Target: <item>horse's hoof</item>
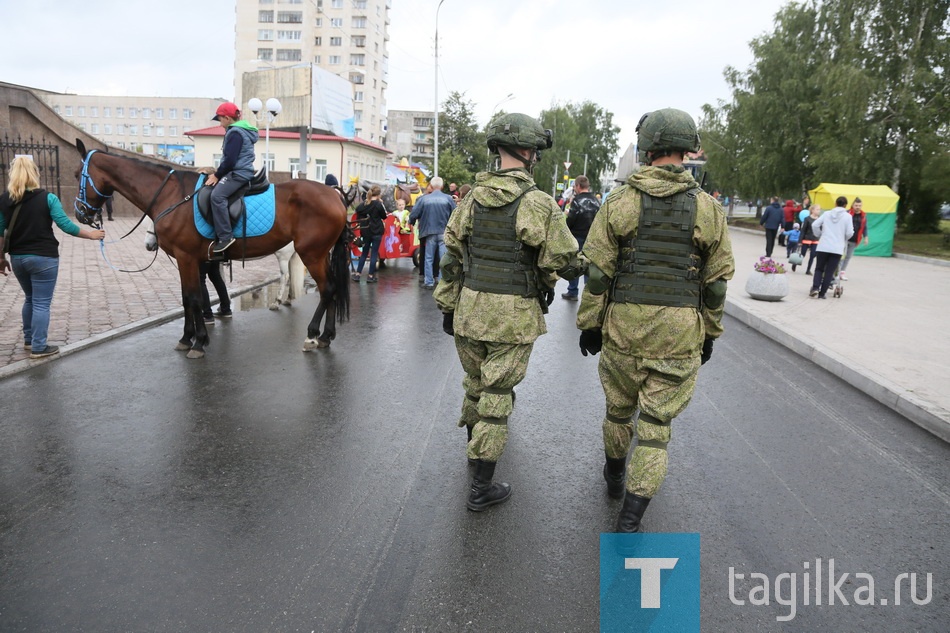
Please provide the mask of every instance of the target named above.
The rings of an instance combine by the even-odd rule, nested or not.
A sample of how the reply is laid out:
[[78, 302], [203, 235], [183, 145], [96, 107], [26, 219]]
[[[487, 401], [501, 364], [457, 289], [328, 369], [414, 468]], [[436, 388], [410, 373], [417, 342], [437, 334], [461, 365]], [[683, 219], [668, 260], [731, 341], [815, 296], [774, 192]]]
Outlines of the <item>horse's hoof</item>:
[[317, 341], [317, 346], [320, 348], [328, 348], [330, 345], [331, 341], [320, 338]]
[[204, 357], [205, 352], [201, 350], [190, 349], [186, 355], [187, 359], [199, 359]]
[[269, 306], [269, 310], [273, 311], [277, 311], [279, 308], [279, 304], [275, 302]]
[[289, 300], [285, 300], [282, 304], [283, 306], [290, 307], [291, 305], [291, 301]]
[[307, 352], [313, 351], [319, 347], [318, 342], [313, 339], [307, 339], [304, 344], [302, 351]]
[[191, 348], [190, 344], [179, 342], [175, 347], [175, 351], [186, 351], [191, 349]]

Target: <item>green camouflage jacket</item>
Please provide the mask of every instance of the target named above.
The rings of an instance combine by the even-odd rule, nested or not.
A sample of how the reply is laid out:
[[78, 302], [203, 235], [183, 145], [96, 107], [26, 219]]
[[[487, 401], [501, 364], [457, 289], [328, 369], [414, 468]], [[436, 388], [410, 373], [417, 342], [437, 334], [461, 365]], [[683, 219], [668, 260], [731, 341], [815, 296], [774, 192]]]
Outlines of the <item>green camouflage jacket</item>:
[[[687, 358], [699, 355], [705, 338], [718, 338], [722, 332], [721, 322], [723, 309], [673, 307], [609, 302], [610, 291], [600, 295], [592, 295], [585, 286], [577, 317], [577, 327], [582, 330], [603, 328], [604, 347], [611, 347], [621, 352], [645, 358]], [[619, 251], [618, 239], [635, 235], [638, 226], [641, 208], [641, 191], [656, 197], [666, 197], [698, 186], [690, 173], [681, 167], [664, 166], [658, 167], [647, 166], [630, 176], [626, 183], [612, 191], [595, 218], [583, 250], [583, 255], [609, 278], [614, 278]], [[735, 265], [725, 216], [719, 202], [704, 192], [697, 197], [697, 215], [692, 238], [706, 263], [701, 273], [704, 286], [718, 280], [730, 280], [734, 273]]]
[[[451, 282], [443, 279], [434, 292], [434, 298], [442, 312], [455, 312], [454, 329], [457, 334], [482, 341], [519, 344], [532, 343], [547, 330], [538, 298], [482, 292], [462, 287], [462, 280]], [[556, 272], [577, 261], [578, 244], [567, 228], [564, 214], [550, 196], [537, 189], [525, 194], [519, 207], [516, 228], [519, 241], [538, 249], [538, 265], [540, 282], [552, 289], [557, 279]], [[461, 201], [449, 220], [444, 236], [447, 251], [459, 261], [463, 261], [463, 252], [473, 227], [473, 211], [475, 201], [486, 207], [494, 208], [504, 206], [515, 200], [526, 184], [534, 184], [531, 175], [523, 169], [510, 169], [501, 171], [478, 173], [474, 189]]]

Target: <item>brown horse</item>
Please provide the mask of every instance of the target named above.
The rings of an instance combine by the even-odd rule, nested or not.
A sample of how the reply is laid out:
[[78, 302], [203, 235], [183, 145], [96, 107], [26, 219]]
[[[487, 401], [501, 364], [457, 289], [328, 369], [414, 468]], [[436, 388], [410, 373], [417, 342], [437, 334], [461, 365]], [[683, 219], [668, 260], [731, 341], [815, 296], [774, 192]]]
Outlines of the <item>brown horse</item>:
[[[201, 236], [195, 225], [192, 199], [200, 174], [189, 170], [181, 171], [154, 163], [95, 150], [88, 151], [78, 138], [75, 145], [84, 159], [77, 176], [80, 180], [79, 194], [75, 205], [77, 218], [83, 223], [96, 225], [101, 219], [101, 206], [116, 190], [152, 219], [160, 247], [178, 262], [185, 315], [184, 333], [175, 348], [181, 351], [188, 350], [187, 358], [201, 358], [210, 340], [202, 317], [199, 272], [199, 263], [209, 259], [211, 241]], [[294, 180], [275, 186], [276, 217], [272, 229], [260, 236], [240, 239], [228, 249], [227, 256], [233, 259], [261, 257], [272, 254], [291, 242], [318, 286], [321, 300], [308, 327], [304, 351], [329, 346], [336, 333], [336, 322], [342, 323], [349, 316], [349, 281], [348, 276], [350, 231], [347, 224], [346, 209], [339, 193], [326, 185], [304, 180]], [[325, 314], [325, 329], [319, 331]]]

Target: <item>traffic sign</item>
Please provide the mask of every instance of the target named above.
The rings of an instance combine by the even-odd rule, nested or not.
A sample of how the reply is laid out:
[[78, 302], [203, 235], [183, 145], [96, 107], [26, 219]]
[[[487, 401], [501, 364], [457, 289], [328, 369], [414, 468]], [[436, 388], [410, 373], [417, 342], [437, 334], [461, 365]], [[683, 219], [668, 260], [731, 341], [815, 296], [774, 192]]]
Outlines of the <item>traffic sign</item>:
[[570, 161], [566, 161], [562, 164], [564, 164], [566, 170], [569, 170], [572, 164]]

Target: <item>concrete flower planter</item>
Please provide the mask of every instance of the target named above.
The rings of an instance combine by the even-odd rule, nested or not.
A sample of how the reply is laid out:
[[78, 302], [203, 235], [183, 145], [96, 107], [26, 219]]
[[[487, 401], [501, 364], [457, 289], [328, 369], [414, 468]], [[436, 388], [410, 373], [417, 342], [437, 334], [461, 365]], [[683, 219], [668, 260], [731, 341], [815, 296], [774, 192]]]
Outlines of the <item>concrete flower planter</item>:
[[748, 279], [745, 286], [745, 290], [753, 299], [765, 301], [779, 301], [787, 295], [789, 291], [787, 275], [782, 273], [765, 273], [754, 271]]

